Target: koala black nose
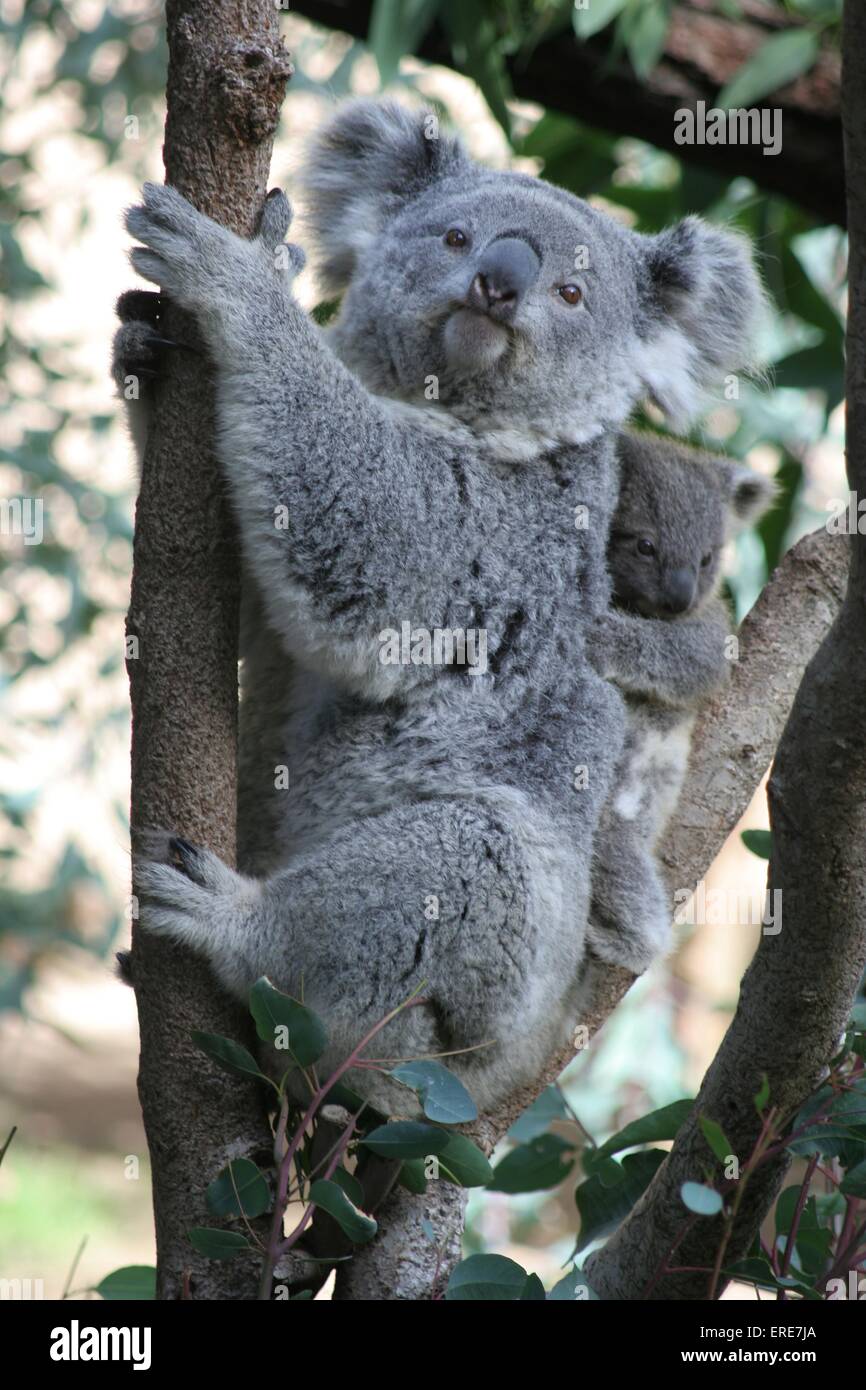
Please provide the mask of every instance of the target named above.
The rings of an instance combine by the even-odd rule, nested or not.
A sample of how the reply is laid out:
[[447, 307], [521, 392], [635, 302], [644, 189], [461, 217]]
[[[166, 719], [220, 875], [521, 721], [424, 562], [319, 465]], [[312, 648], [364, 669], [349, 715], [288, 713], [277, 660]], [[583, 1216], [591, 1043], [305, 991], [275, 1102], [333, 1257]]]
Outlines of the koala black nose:
[[679, 614], [688, 610], [694, 600], [696, 585], [695, 573], [689, 568], [683, 568], [669, 571], [665, 578], [663, 589], [663, 598], [665, 611], [672, 614]]
[[520, 300], [536, 280], [540, 267], [539, 258], [527, 242], [516, 238], [502, 238], [486, 248], [479, 262], [467, 296], [467, 305], [502, 321], [512, 318]]

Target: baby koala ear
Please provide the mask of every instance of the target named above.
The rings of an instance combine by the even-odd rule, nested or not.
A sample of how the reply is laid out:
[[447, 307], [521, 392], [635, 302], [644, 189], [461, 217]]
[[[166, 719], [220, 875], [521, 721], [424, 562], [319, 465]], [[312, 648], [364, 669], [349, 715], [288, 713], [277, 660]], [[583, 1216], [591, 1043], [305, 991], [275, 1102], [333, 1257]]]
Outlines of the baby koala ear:
[[752, 373], [756, 366], [756, 341], [765, 313], [765, 298], [748, 241], [736, 232], [718, 228], [692, 216], [658, 235], [641, 239], [645, 244], [644, 276], [639, 297], [642, 312], [637, 329], [646, 351], [643, 375], [648, 391], [676, 429], [683, 429], [707, 402], [707, 397], [724, 400], [725, 376], [740, 371]]
[[405, 203], [437, 181], [472, 165], [459, 141], [440, 132], [439, 118], [432, 111], [408, 110], [395, 102], [363, 98], [344, 102], [311, 142], [299, 178], [305, 206], [305, 217], [316, 245], [317, 265], [324, 289], [330, 294], [342, 294], [351, 278], [359, 254], [374, 240], [383, 224]]
[[755, 472], [746, 465], [728, 460], [722, 467], [723, 478], [729, 501], [731, 521], [730, 533], [735, 534], [756, 523], [775, 503], [778, 493], [776, 481]]

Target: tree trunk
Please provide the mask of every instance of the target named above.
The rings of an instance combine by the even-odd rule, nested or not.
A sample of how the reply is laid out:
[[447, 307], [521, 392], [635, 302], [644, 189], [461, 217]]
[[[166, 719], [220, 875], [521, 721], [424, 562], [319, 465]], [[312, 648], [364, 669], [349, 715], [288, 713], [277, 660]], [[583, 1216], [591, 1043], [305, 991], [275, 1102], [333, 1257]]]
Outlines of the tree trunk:
[[[134, 642], [128, 662], [133, 716], [132, 834], [146, 828], [170, 829], [217, 852], [230, 865], [235, 859], [236, 808], [238, 561], [233, 532], [213, 451], [213, 405], [205, 360], [199, 353], [176, 352], [155, 398], [136, 513], [132, 591], [127, 630]], [[190, 1227], [220, 1224], [206, 1211], [204, 1189], [230, 1157], [246, 1155], [267, 1161], [272, 1141], [262, 1098], [255, 1086], [218, 1072], [190, 1040], [193, 1028], [252, 1042], [249, 1015], [222, 992], [201, 959], [134, 929], [132, 963], [141, 1032], [139, 1090], [151, 1159], [157, 1247], [158, 1298], [254, 1299], [258, 1273], [252, 1261], [214, 1262], [199, 1257], [187, 1239]], [[274, 133], [291, 65], [280, 38], [273, 0], [167, 0], [169, 62], [164, 156], [167, 179], [204, 212], [241, 234], [250, 234], [264, 198]], [[160, 332], [187, 345], [197, 344], [196, 325], [165, 303]]]

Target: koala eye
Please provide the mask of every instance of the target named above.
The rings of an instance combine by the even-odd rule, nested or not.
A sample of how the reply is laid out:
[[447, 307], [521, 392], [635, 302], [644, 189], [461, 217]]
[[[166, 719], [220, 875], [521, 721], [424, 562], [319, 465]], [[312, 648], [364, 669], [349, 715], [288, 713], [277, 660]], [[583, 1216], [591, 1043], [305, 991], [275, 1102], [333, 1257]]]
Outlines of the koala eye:
[[579, 304], [583, 297], [581, 289], [573, 283], [569, 283], [558, 287], [557, 293], [568, 304], [573, 306]]
[[465, 233], [460, 229], [455, 227], [448, 230], [444, 239], [446, 245], [453, 248], [464, 248], [468, 243], [468, 239]]
[[656, 554], [656, 549], [653, 543], [648, 538], [640, 538], [637, 542], [637, 552], [643, 556], [651, 557]]
[[703, 555], [701, 561], [701, 566], [704, 568], [708, 567], [711, 562], [713, 558], [713, 552], [711, 551]]

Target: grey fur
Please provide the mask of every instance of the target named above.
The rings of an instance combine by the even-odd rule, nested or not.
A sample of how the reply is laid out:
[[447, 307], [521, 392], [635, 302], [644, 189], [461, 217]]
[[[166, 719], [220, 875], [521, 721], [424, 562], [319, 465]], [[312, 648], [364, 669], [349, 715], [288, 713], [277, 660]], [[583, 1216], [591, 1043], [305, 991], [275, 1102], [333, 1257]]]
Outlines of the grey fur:
[[[282, 246], [291, 215], [283, 194], [270, 195], [257, 239], [245, 242], [198, 213], [174, 190], [146, 184], [143, 205], [128, 212], [135, 269], [196, 315], [217, 372], [218, 450], [238, 519], [246, 574], [239, 823], [242, 876], [205, 851], [171, 852], [165, 842], [135, 866], [145, 929], [166, 932], [206, 953], [222, 980], [242, 996], [260, 973], [305, 998], [329, 1024], [332, 1042], [322, 1070], [343, 1057], [365, 1030], [422, 984], [425, 1002], [394, 1021], [374, 1050], [397, 1057], [475, 1048], [452, 1061], [483, 1106], [531, 1076], [576, 1020], [589, 905], [594, 830], [610, 793], [625, 732], [623, 699], [586, 659], [585, 633], [609, 608], [606, 538], [617, 495], [616, 431], [648, 392], [679, 416], [698, 410], [705, 390], [748, 359], [762, 292], [743, 241], [691, 219], [680, 230], [644, 239], [570, 194], [527, 176], [476, 167], [451, 138], [426, 138], [424, 120], [388, 103], [357, 101], [341, 106], [314, 146], [303, 182], [327, 287], [345, 293], [338, 320], [324, 336], [300, 310], [289, 291], [301, 254]], [[487, 635], [488, 668], [380, 663], [383, 630], [479, 628]], [[500, 277], [496, 314], [477, 312], [486, 273]], [[535, 254], [490, 255], [507, 238]], [[289, 767], [290, 790], [275, 790], [275, 768]], [[558, 290], [576, 284], [581, 302], [568, 304]], [[589, 268], [574, 269], [579, 247], [589, 249]], [[465, 232], [465, 246], [445, 243], [452, 228]], [[519, 293], [505, 282], [520, 260]], [[642, 969], [647, 951], [636, 942], [633, 963]], [[370, 1072], [352, 1080], [370, 1093]]]
[[624, 433], [619, 439], [620, 492], [607, 551], [616, 607], [592, 621], [587, 637], [588, 653], [600, 674], [617, 682], [627, 701], [626, 741], [614, 780], [615, 790], [602, 813], [594, 845], [593, 898], [587, 939], [601, 958], [633, 968], [642, 961], [644, 967], [669, 945], [672, 906], [652, 854], [674, 811], [687, 767], [692, 725], [702, 702], [725, 686], [731, 668], [725, 648], [730, 619], [718, 593], [721, 581], [719, 562], [722, 547], [737, 531], [757, 520], [773, 501], [774, 485], [742, 464], [707, 455], [648, 434]]

